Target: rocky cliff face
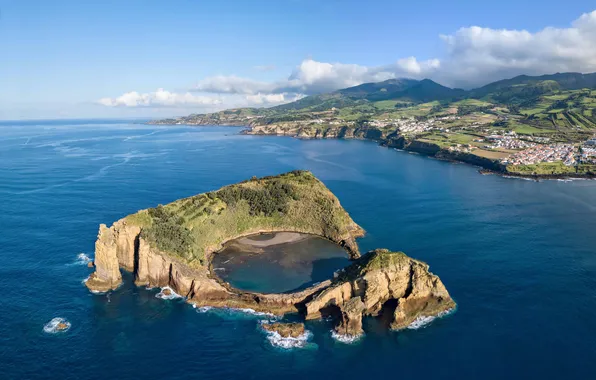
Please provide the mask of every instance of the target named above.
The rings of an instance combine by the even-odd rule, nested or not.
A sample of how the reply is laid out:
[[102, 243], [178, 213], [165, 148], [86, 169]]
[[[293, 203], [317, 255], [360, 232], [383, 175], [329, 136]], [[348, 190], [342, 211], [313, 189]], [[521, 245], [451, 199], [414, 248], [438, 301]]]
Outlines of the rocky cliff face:
[[140, 228], [130, 224], [123, 218], [109, 228], [101, 224], [96, 245], [95, 262], [96, 270], [85, 283], [88, 288], [95, 292], [104, 292], [115, 289], [122, 283], [119, 267], [134, 273], [135, 285], [149, 287], [169, 287], [195, 305], [204, 306], [246, 308], [277, 314], [298, 311], [298, 306], [315, 293], [329, 285], [332, 281], [326, 281], [302, 291], [288, 294], [264, 294], [239, 291], [222, 282], [216, 277], [211, 275], [207, 267], [193, 268], [153, 247], [140, 236]]
[[216, 282], [208, 278], [206, 270], [194, 270], [151, 247], [140, 235], [141, 229], [137, 226], [129, 224], [124, 218], [116, 222], [109, 228], [101, 224], [96, 244], [95, 261], [96, 272], [92, 274], [86, 282], [86, 286], [92, 291], [103, 292], [115, 289], [119, 286], [122, 280], [119, 267], [135, 274], [135, 284], [152, 287], [160, 287], [169, 286], [179, 294], [191, 298], [197, 294], [221, 297], [221, 293], [227, 293], [227, 290]]
[[335, 329], [336, 332], [342, 335], [351, 336], [358, 336], [363, 333], [362, 322], [363, 313], [365, 310], [365, 306], [360, 297], [352, 297], [341, 306], [341, 319], [339, 324]]
[[379, 250], [369, 252], [349, 267], [335, 280], [329, 280], [299, 292], [286, 294], [264, 294], [240, 291], [232, 288], [214, 276], [205, 268], [192, 268], [151, 246], [141, 237], [139, 227], [127, 225], [125, 220], [120, 220], [109, 228], [101, 224], [96, 245], [96, 271], [85, 284], [93, 291], [105, 292], [116, 288], [122, 280], [118, 266], [126, 268], [132, 265], [136, 285], [150, 287], [169, 287], [192, 303], [198, 306], [249, 308], [259, 311], [281, 314], [289, 312], [302, 312], [308, 320], [333, 314], [339, 321], [336, 331], [341, 334], [355, 336], [362, 334], [362, 317], [366, 315], [377, 316], [382, 312], [392, 314], [391, 327], [397, 329], [406, 327], [419, 317], [435, 316], [456, 306], [440, 279], [428, 271], [428, 265], [408, 257], [404, 253]]
[[[348, 331], [352, 333], [358, 330], [358, 326], [354, 321], [360, 309], [363, 315], [377, 316], [382, 312], [393, 312], [392, 327], [398, 329], [406, 326], [420, 316], [433, 316], [456, 307], [440, 279], [429, 271], [428, 265], [413, 259], [400, 252], [391, 252], [387, 250], [376, 250], [368, 253], [344, 271], [332, 285], [318, 294], [305, 304], [306, 319], [313, 319], [338, 311], [342, 313], [342, 324], [339, 331]], [[362, 307], [356, 307], [359, 303], [357, 299], [361, 299]]]
[[129, 224], [123, 219], [116, 222], [109, 228], [104, 224], [100, 225], [98, 236], [95, 246], [95, 257], [94, 262], [96, 270], [86, 282], [88, 288], [94, 291], [103, 292], [117, 288], [120, 284], [122, 280], [120, 272], [120, 267], [132, 272], [135, 267], [135, 253], [138, 243], [138, 238], [140, 231], [140, 227]]

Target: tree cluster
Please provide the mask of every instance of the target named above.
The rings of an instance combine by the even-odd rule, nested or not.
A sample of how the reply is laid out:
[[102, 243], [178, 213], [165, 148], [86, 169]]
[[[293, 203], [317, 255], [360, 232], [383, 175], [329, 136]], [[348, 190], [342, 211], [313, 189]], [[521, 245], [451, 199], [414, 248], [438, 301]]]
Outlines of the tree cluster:
[[184, 219], [169, 211], [161, 205], [148, 210], [149, 214], [152, 218], [152, 225], [148, 228], [143, 229], [142, 233], [142, 237], [155, 245], [159, 249], [168, 252], [174, 253], [183, 256], [188, 253], [193, 241], [190, 231], [183, 225]]
[[283, 213], [287, 212], [289, 205], [289, 201], [293, 199], [298, 199], [298, 195], [296, 190], [293, 185], [281, 180], [271, 180], [262, 187], [257, 189], [251, 187], [239, 186], [232, 186], [224, 188], [212, 195], [219, 198], [228, 205], [234, 205], [242, 200], [246, 201], [250, 208], [250, 214], [254, 216], [262, 215], [267, 216], [271, 216], [278, 212]]

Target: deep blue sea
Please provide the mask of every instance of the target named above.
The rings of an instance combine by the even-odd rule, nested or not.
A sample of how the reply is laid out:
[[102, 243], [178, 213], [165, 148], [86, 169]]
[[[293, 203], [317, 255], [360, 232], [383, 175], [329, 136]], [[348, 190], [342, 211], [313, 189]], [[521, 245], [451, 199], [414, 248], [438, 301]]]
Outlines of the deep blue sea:
[[[475, 167], [444, 162], [385, 148], [363, 141], [304, 141], [288, 138], [238, 135], [239, 127], [154, 127], [114, 121], [49, 121], [1, 123], [0, 133], [0, 379], [373, 379], [377, 378], [416, 379], [592, 379], [596, 377], [596, 181], [532, 181], [480, 175]], [[458, 311], [421, 329], [389, 333], [372, 320], [365, 321], [366, 336], [355, 344], [344, 344], [331, 338], [329, 321], [307, 323], [312, 336], [307, 347], [287, 350], [272, 346], [258, 325], [263, 316], [224, 310], [198, 311], [182, 301], [155, 298], [158, 291], [133, 287], [128, 275], [124, 286], [108, 295], [93, 295], [80, 283], [91, 273], [79, 256], [80, 252], [92, 256], [99, 223], [109, 224], [129, 213], [256, 176], [271, 175], [295, 169], [311, 169], [337, 196], [356, 222], [368, 232], [360, 242], [361, 250], [386, 247], [428, 262], [433, 272], [439, 275], [458, 304]], [[73, 326], [65, 333], [47, 334], [43, 326], [54, 317], [65, 317]]]

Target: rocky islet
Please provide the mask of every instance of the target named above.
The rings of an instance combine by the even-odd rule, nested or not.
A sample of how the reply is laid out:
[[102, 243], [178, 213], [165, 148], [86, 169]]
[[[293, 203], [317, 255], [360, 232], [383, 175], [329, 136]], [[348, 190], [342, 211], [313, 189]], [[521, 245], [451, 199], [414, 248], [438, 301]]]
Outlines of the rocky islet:
[[[358, 336], [363, 333], [362, 317], [391, 314], [390, 328], [402, 329], [421, 317], [434, 317], [455, 309], [455, 304], [440, 279], [429, 271], [429, 266], [402, 253], [379, 248], [360, 256], [355, 239], [363, 234], [363, 230], [352, 220], [334, 195], [309, 172], [293, 172], [278, 176], [255, 179], [231, 186], [237, 194], [257, 194], [241, 191], [234, 186], [244, 187], [256, 191], [273, 186], [295, 187], [293, 195], [283, 207], [283, 211], [276, 210], [269, 221], [263, 211], [256, 215], [248, 213], [252, 223], [244, 223], [245, 231], [237, 231], [236, 235], [224, 237], [214, 242], [194, 242], [192, 248], [202, 247], [204, 260], [163, 250], [142, 232], [149, 226], [140, 222], [138, 213], [115, 222], [111, 227], [100, 225], [94, 262], [96, 270], [85, 283], [92, 292], [106, 292], [117, 288], [122, 281], [120, 268], [134, 273], [135, 285], [151, 287], [166, 287], [197, 307], [222, 307], [251, 309], [280, 316], [287, 313], [297, 313], [307, 320], [330, 317], [337, 321], [336, 333], [347, 336]], [[354, 262], [335, 277], [298, 292], [277, 294], [249, 292], [236, 289], [221, 280], [210, 268], [210, 260], [226, 241], [264, 231], [287, 231], [313, 234], [324, 237], [345, 247]], [[219, 223], [218, 217], [229, 223], [228, 213], [236, 216], [246, 210], [242, 199], [235, 204], [226, 203], [225, 210], [191, 222], [185, 219], [183, 226], [188, 226], [193, 230], [189, 236], [199, 239], [202, 235], [194, 229]], [[320, 219], [317, 223], [302, 223], [301, 212], [315, 212]], [[297, 326], [285, 327], [276, 324], [275, 329], [280, 335], [295, 334]], [[180, 213], [185, 209], [176, 203], [166, 206]], [[301, 193], [302, 187], [309, 194]]]

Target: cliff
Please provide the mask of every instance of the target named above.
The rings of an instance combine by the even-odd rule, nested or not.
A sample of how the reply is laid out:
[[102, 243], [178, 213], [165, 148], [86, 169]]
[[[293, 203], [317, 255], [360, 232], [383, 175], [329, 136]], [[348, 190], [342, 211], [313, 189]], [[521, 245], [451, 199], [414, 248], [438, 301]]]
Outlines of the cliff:
[[338, 331], [350, 335], [358, 335], [361, 330], [361, 319], [363, 315], [377, 316], [381, 313], [391, 313], [391, 328], [398, 329], [406, 327], [418, 317], [434, 316], [454, 308], [455, 304], [440, 279], [430, 272], [427, 264], [413, 259], [400, 252], [394, 252], [384, 249], [378, 249], [368, 253], [349, 267], [327, 288], [317, 294], [305, 304], [306, 319], [315, 319], [327, 315], [342, 313], [342, 318]]

